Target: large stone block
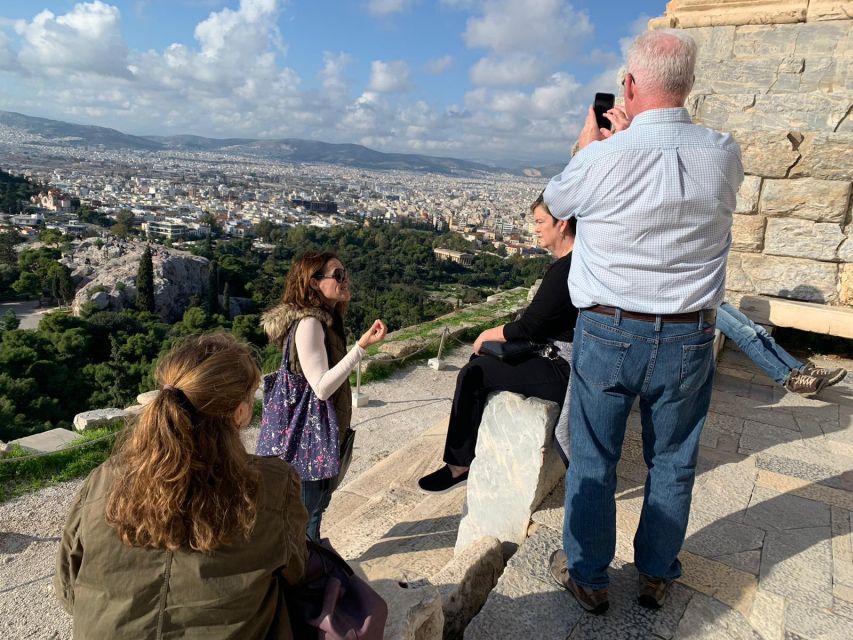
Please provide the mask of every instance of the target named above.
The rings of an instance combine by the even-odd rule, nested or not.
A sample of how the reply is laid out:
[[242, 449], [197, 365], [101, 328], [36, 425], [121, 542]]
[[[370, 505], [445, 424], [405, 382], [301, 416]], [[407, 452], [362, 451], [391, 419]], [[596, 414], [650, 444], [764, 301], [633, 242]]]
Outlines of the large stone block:
[[849, 0], [810, 0], [807, 10], [806, 21], [841, 20], [850, 19], [853, 15], [853, 3]]
[[819, 303], [834, 303], [838, 298], [837, 288], [838, 264], [802, 259], [777, 257], [760, 254], [743, 253], [734, 251], [729, 254], [727, 277], [727, 287], [735, 291], [760, 294]]
[[56, 428], [50, 430], [21, 438], [10, 442], [9, 445], [17, 445], [26, 451], [33, 453], [49, 453], [63, 449], [80, 437], [79, 435], [69, 430], [60, 428]]
[[477, 541], [458, 554], [437, 574], [430, 579], [437, 586], [442, 599], [442, 605], [444, 616], [444, 638], [461, 638], [467, 625], [483, 606], [502, 573], [504, 568], [502, 545], [498, 539], [486, 537]]
[[84, 431], [96, 428], [127, 418], [130, 414], [126, 410], [115, 408], [106, 408], [79, 413], [74, 418], [73, 422], [74, 426], [77, 431]]
[[466, 501], [457, 536], [456, 551], [460, 551], [481, 537], [492, 536], [504, 542], [522, 543], [525, 539], [532, 512], [564, 474], [564, 468], [552, 446], [554, 425], [560, 412], [557, 404], [534, 397], [526, 398], [516, 393], [502, 392], [491, 396], [486, 405], [478, 434], [475, 457], [469, 473]]
[[[835, 132], [846, 118], [851, 105], [850, 96], [817, 92], [804, 94], [776, 93], [761, 95], [751, 95], [746, 85], [737, 85], [743, 87], [742, 92], [722, 95], [706, 95], [699, 106], [696, 118], [706, 126], [720, 130], [748, 129], [753, 130], [793, 130]], [[757, 87], [755, 92], [762, 91], [761, 87]]]
[[681, 28], [723, 25], [754, 25], [792, 23], [805, 21], [808, 0], [719, 0], [712, 2], [705, 0], [671, 0], [667, 5], [665, 16], [651, 20], [648, 27], [653, 29], [666, 27]]
[[800, 144], [800, 139], [793, 135], [789, 136], [787, 130], [771, 132], [765, 131], [748, 131], [743, 130], [732, 132], [741, 149], [743, 165], [746, 173], [758, 176], [782, 178], [787, 176], [789, 171], [801, 158], [797, 148]]
[[775, 255], [807, 258], [825, 261], [834, 261], [837, 257], [837, 248], [846, 239], [838, 224], [814, 222], [792, 218], [769, 218], [764, 241], [764, 253]]
[[779, 59], [795, 53], [797, 39], [796, 35], [800, 25], [788, 24], [771, 24], [769, 25], [739, 26], [736, 30], [733, 45], [733, 53], [736, 58], [745, 58], [749, 59], [768, 56]]
[[839, 299], [842, 304], [853, 305], [853, 264], [845, 264], [840, 267], [840, 286]]
[[850, 198], [851, 186], [849, 181], [822, 180], [810, 178], [788, 180], [766, 180], [761, 194], [760, 211], [769, 216], [792, 216], [818, 222], [831, 222], [840, 224], [845, 221]]
[[764, 244], [765, 217], [761, 216], [735, 214], [733, 217], [732, 234], [732, 249], [740, 251], [745, 251], [760, 252]]
[[846, 263], [853, 263], [853, 225], [848, 225], [844, 232], [847, 238], [838, 249], [838, 255], [839, 261]]
[[700, 60], [696, 67], [696, 82], [692, 91], [700, 93], [727, 94], [747, 94], [764, 93], [770, 90], [776, 84], [779, 74], [780, 63], [778, 58], [758, 58], [747, 61], [739, 59], [722, 60]]
[[[688, 29], [687, 33], [697, 42], [699, 60], [704, 62], [723, 61], [729, 60], [732, 55], [736, 26], [722, 26]], [[696, 80], [699, 81], [699, 73]]]
[[737, 202], [735, 212], [737, 214], [753, 214], [757, 212], [762, 180], [760, 176], [746, 175], [737, 195]]
[[798, 163], [791, 168], [790, 177], [801, 177], [806, 176], [834, 180], [853, 180], [853, 131], [831, 133], [806, 133], [799, 145], [798, 150], [802, 157]]

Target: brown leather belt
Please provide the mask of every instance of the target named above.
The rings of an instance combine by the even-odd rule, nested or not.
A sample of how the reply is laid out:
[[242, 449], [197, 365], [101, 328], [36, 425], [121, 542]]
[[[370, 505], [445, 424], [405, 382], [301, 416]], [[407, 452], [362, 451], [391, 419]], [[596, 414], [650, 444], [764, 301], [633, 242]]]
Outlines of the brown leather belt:
[[[621, 310], [621, 318], [628, 319], [655, 322], [658, 317], [665, 323], [679, 323], [698, 322], [701, 314], [706, 322], [711, 323], [715, 323], [716, 313], [716, 309], [706, 309], [701, 311], [677, 314], [648, 314]], [[612, 316], [616, 316], [617, 308], [603, 305], [596, 305], [583, 310]]]

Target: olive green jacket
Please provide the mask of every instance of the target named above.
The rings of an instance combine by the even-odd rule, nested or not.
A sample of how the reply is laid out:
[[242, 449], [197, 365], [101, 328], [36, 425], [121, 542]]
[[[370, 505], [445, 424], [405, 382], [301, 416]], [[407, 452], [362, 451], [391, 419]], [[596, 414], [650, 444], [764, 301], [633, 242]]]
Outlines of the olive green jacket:
[[207, 640], [227, 639], [293, 638], [286, 609], [280, 596], [279, 578], [292, 585], [302, 579], [307, 555], [305, 540], [307, 514], [300, 498], [300, 481], [294, 470], [280, 459], [251, 456], [261, 475], [256, 527], [248, 540], [221, 547], [210, 554], [184, 550], [173, 551], [123, 545], [115, 530], [108, 526], [103, 518], [106, 499], [115, 476], [109, 460], [91, 473], [79, 491], [69, 513], [58, 554], [54, 587], [63, 607], [72, 614], [75, 639], [203, 638]]

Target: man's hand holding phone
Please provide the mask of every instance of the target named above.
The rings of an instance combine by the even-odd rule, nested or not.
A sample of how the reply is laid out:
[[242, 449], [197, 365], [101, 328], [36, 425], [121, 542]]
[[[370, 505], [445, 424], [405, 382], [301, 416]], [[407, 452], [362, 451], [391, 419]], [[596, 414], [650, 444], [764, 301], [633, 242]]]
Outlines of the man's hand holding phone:
[[614, 98], [612, 94], [600, 94], [596, 94], [594, 104], [589, 108], [586, 120], [578, 139], [578, 148], [583, 148], [592, 142], [607, 139], [615, 133], [625, 130], [630, 125], [630, 121], [623, 107], [613, 106]]

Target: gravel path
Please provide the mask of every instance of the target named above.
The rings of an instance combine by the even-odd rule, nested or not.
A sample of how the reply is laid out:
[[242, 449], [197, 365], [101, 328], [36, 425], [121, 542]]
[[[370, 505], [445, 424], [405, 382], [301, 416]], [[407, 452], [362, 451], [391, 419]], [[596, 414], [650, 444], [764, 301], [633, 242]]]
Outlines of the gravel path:
[[[0, 505], [0, 635], [4, 640], [29, 639], [71, 639], [71, 618], [61, 609], [54, 596], [52, 585], [55, 552], [68, 507], [83, 479], [57, 485]], [[447, 357], [450, 369], [438, 372], [420, 364], [400, 370], [384, 381], [363, 386], [361, 391], [370, 397], [369, 406], [354, 410], [353, 425], [358, 431], [352, 464], [347, 479], [351, 481], [366, 469], [402, 446], [414, 437], [448, 415], [457, 371], [467, 360], [467, 349], [458, 349]], [[244, 440], [249, 450], [253, 450], [258, 433], [256, 428], [246, 432]]]

